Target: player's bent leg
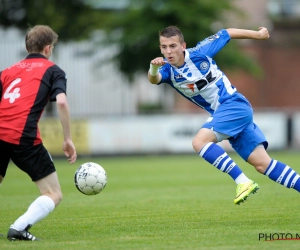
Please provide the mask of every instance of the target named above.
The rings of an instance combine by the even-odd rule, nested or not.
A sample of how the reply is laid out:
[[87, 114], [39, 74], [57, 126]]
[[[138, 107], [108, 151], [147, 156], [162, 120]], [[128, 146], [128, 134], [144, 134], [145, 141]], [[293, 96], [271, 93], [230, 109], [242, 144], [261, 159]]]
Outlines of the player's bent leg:
[[195, 150], [199, 149], [202, 146], [198, 153], [201, 157], [221, 171], [228, 174], [235, 181], [237, 185], [236, 192], [236, 197], [234, 200], [235, 205], [245, 201], [250, 194], [255, 193], [259, 189], [258, 185], [247, 177], [242, 171], [239, 167], [229, 156], [224, 149], [215, 143], [214, 142], [223, 140], [226, 135], [220, 134], [208, 129], [202, 128], [196, 136], [193, 142], [193, 146]]
[[28, 231], [31, 227], [33, 225], [41, 220], [46, 217], [49, 213], [53, 211], [55, 207], [55, 203], [54, 202], [51, 198], [46, 195], [42, 195], [37, 198], [29, 207], [27, 211], [21, 216], [11, 225], [7, 235], [7, 238], [12, 241], [17, 240], [30, 240], [28, 241], [40, 240], [34, 236], [29, 232]]
[[212, 142], [217, 142], [217, 139], [213, 131], [209, 129], [205, 128], [201, 128], [195, 137], [192, 142], [192, 145], [195, 151], [198, 153], [207, 143]]
[[[266, 152], [263, 146], [259, 147], [261, 146], [255, 148], [248, 158], [247, 162], [254, 166], [257, 171], [261, 173], [264, 173], [271, 160], [269, 156]], [[249, 196], [249, 195], [254, 194], [258, 191], [259, 187], [258, 184], [250, 180], [250, 181], [245, 182], [238, 185], [236, 191], [236, 198], [234, 201], [235, 204], [240, 204], [240, 203], [245, 201]]]
[[[249, 157], [248, 162], [252, 165], [254, 165], [257, 170], [261, 173], [267, 176], [272, 180], [288, 188], [292, 188], [299, 192], [300, 192], [300, 177], [298, 173], [297, 173], [290, 167], [284, 163], [281, 162], [270, 158], [264, 148], [256, 148], [253, 152]], [[263, 161], [259, 160], [259, 156], [260, 158], [261, 156]]]
[[256, 147], [253, 151], [248, 158], [247, 162], [253, 166], [254, 166], [256, 170], [260, 173], [264, 174], [269, 165], [272, 159], [270, 157], [263, 146], [260, 147]]
[[28, 241], [39, 240], [34, 236], [28, 232], [29, 228], [36, 223], [46, 217], [49, 213], [53, 211], [55, 207], [59, 204], [62, 199], [62, 195], [61, 190], [56, 172], [55, 172], [35, 182], [40, 191], [41, 195], [30, 205], [28, 209], [23, 215], [18, 218], [10, 228], [7, 235], [7, 238], [12, 241], [17, 240], [30, 240]]
[[62, 195], [61, 188], [59, 182], [58, 177], [56, 172], [54, 172], [49, 175], [35, 182], [40, 191], [41, 195], [45, 195], [49, 197], [54, 201], [56, 207], [62, 200]]

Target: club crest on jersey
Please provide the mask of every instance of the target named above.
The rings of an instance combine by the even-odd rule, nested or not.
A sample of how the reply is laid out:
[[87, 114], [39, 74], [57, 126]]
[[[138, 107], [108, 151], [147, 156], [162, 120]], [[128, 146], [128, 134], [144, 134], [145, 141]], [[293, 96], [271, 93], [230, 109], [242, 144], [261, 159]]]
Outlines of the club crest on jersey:
[[203, 71], [208, 69], [209, 65], [209, 63], [205, 61], [200, 64], [200, 69], [203, 70]]
[[220, 37], [219, 36], [218, 34], [214, 34], [216, 35], [209, 36], [207, 39], [210, 41], [212, 41]]

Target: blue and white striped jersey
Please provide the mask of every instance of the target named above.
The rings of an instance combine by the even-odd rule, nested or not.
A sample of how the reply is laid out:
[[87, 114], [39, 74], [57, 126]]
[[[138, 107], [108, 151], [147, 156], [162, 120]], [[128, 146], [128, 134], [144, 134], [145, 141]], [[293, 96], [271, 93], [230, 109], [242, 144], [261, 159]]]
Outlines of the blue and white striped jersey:
[[166, 83], [170, 85], [182, 95], [211, 114], [219, 107], [219, 105], [232, 96], [232, 94], [236, 92], [236, 88], [232, 86], [230, 82], [223, 72], [218, 67], [212, 58], [219, 51], [230, 41], [230, 37], [227, 31], [224, 29], [200, 42], [193, 48], [189, 48], [185, 50], [185, 55], [184, 64], [179, 68], [178, 68], [167, 63], [158, 69], [162, 76], [162, 78], [159, 84]]

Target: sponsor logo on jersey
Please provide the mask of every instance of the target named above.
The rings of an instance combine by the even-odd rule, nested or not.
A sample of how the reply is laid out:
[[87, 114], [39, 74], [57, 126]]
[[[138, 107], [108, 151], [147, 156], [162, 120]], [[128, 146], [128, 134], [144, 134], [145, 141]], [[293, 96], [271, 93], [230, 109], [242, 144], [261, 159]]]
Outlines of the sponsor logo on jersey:
[[207, 40], [212, 41], [219, 38], [219, 35], [217, 34], [210, 36], [207, 38]]
[[193, 83], [189, 84], [186, 84], [187, 87], [193, 92], [194, 92], [194, 88], [195, 84]]
[[179, 74], [175, 76], [175, 79], [183, 78], [183, 75]]
[[25, 67], [26, 71], [30, 71], [35, 68], [39, 68], [44, 66], [43, 62], [20, 62], [18, 63], [13, 66], [17, 66], [16, 67], [24, 69]]
[[199, 91], [198, 90], [196, 85], [194, 84], [196, 83], [188, 83], [184, 82], [186, 83], [178, 83], [178, 85], [176, 84], [178, 86], [175, 86], [179, 91], [183, 93], [187, 96], [193, 96], [197, 95]]

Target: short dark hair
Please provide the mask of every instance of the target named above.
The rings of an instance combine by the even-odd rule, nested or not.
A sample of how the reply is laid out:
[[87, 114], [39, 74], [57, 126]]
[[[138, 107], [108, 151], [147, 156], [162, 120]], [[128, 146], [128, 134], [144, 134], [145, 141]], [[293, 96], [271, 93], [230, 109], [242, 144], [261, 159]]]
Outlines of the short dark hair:
[[180, 43], [184, 43], [184, 37], [182, 33], [178, 27], [176, 26], [169, 26], [159, 31], [159, 37], [165, 37], [169, 38], [174, 36], [178, 36], [179, 38]]
[[36, 26], [29, 28], [27, 31], [25, 39], [26, 48], [29, 54], [30, 53], [38, 53], [42, 52], [45, 46], [54, 44], [56, 43], [58, 39], [58, 35], [48, 26], [44, 25], [36, 25]]

